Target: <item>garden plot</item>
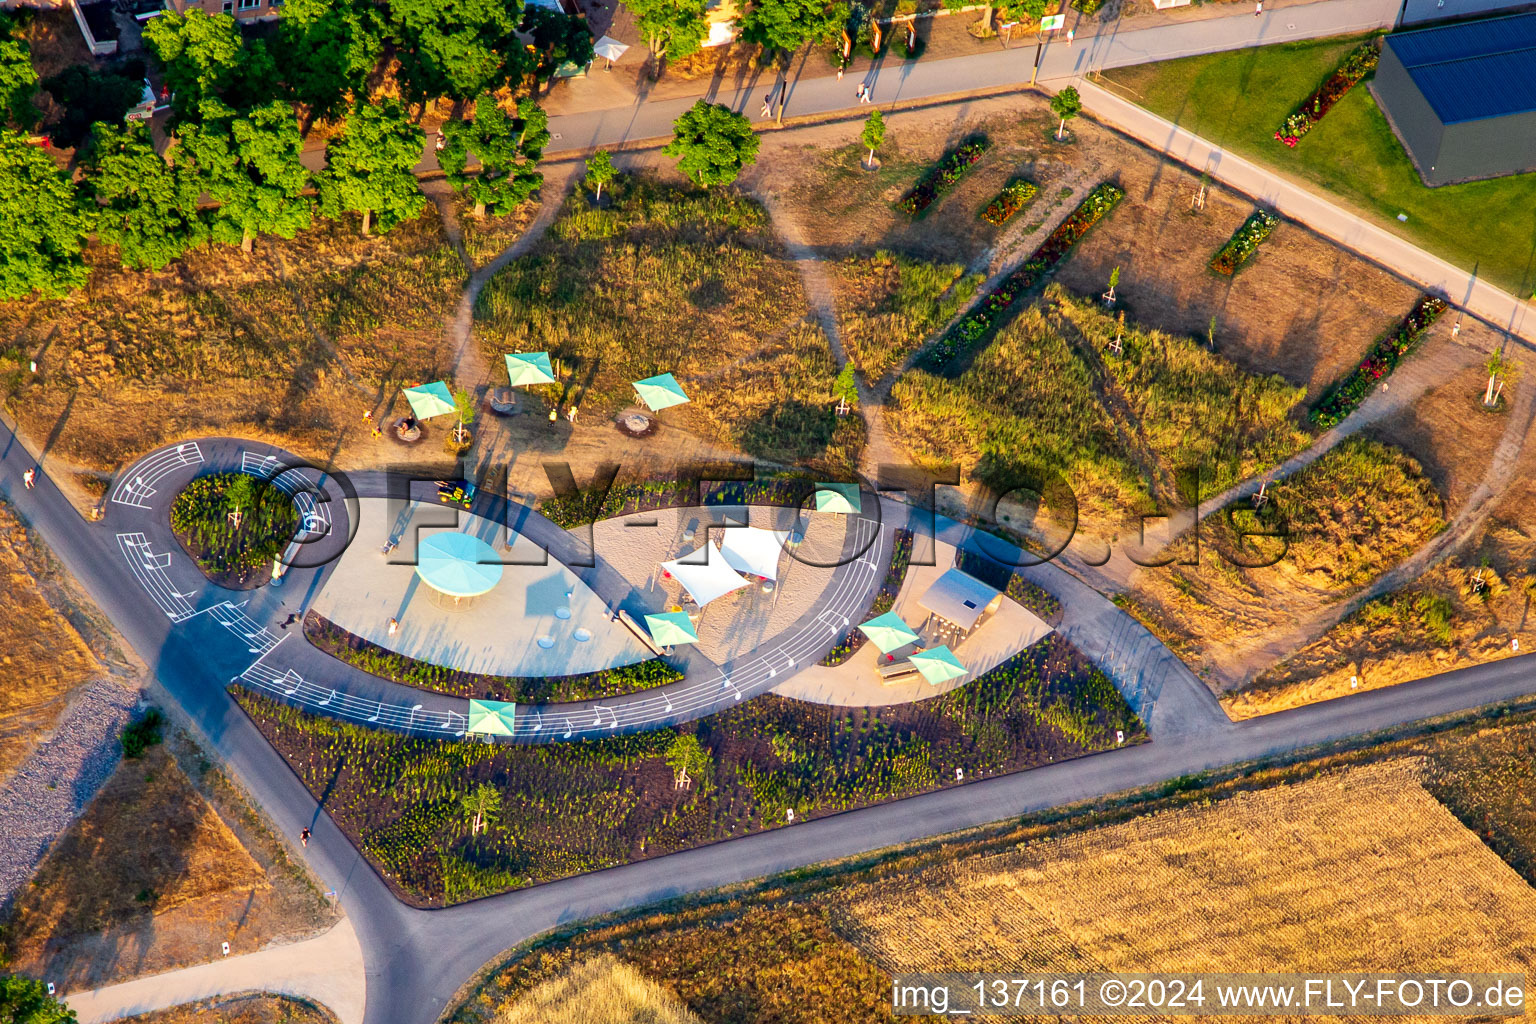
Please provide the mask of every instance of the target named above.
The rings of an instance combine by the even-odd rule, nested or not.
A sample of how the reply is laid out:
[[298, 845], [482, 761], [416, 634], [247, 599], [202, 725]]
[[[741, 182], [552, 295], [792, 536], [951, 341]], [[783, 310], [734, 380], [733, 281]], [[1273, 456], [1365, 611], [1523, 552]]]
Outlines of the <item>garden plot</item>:
[[877, 884], [847, 904], [846, 931], [884, 970], [1139, 970], [1150, 964], [1172, 971], [1529, 971], [1536, 962], [1536, 893], [1421, 786], [1414, 762], [1390, 762], [1098, 829], [929, 873], [897, 891]]
[[[442, 905], [651, 857], [788, 823], [811, 818], [954, 784], [957, 769], [968, 781], [1145, 740], [1145, 731], [1108, 678], [1058, 635], [1052, 635], [959, 690], [921, 702], [884, 708], [836, 708], [763, 695], [682, 727], [588, 741], [498, 745], [410, 738], [307, 714], [235, 687], [235, 698], [312, 792], [323, 793], [334, 820], [403, 898], [420, 905]], [[491, 829], [471, 837], [461, 799], [484, 784], [500, 795]], [[686, 786], [668, 764], [681, 755], [689, 766]]]
[[[318, 460], [376, 448], [361, 414], [392, 395], [399, 384], [434, 379], [444, 369], [443, 330], [465, 280], [464, 268], [430, 209], [422, 218], [370, 239], [327, 223], [290, 241], [265, 240], [250, 257], [231, 247], [204, 247], [160, 272], [124, 271], [107, 252], [91, 250], [92, 287], [60, 300], [0, 303], [0, 330], [11, 347], [0, 352], [2, 391], [28, 436], [51, 439], [50, 455], [92, 472], [108, 472], [135, 456], [187, 436], [235, 434], [268, 440]], [[27, 371], [32, 358], [39, 362], [36, 376]]]

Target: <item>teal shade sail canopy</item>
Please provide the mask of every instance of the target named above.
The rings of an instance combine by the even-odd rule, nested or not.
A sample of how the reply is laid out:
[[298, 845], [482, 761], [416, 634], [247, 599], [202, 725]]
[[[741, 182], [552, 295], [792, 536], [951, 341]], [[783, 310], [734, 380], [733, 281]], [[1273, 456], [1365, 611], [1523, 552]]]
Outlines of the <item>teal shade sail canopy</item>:
[[919, 634], [913, 630], [895, 612], [887, 612], [861, 624], [858, 627], [882, 653], [889, 653], [903, 646], [915, 642], [919, 639]]
[[653, 412], [691, 401], [671, 373], [666, 373], [634, 382], [633, 385], [640, 400]]
[[908, 659], [918, 671], [930, 684], [937, 685], [957, 678], [966, 674], [968, 670], [947, 646], [940, 646], [910, 655]]
[[689, 616], [681, 611], [656, 614], [646, 614], [645, 619], [647, 628], [656, 644], [660, 646], [670, 646], [695, 643], [699, 640], [696, 630]]
[[556, 383], [549, 354], [545, 352], [505, 354], [505, 359], [510, 385], [515, 386], [522, 386], [551, 383]]
[[455, 412], [457, 408], [452, 394], [445, 381], [437, 381], [431, 383], [404, 389], [404, 394], [416, 419], [426, 419]]
[[508, 702], [470, 699], [466, 729], [466, 733], [512, 737], [514, 728], [516, 704]]

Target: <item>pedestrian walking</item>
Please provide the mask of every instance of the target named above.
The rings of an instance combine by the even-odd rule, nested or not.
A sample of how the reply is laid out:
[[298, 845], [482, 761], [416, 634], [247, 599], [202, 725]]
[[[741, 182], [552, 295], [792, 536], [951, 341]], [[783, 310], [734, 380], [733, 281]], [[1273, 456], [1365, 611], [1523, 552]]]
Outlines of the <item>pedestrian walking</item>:
[[397, 633], [399, 626], [398, 619], [391, 617], [388, 622], [388, 635], [393, 636]]
[[1066, 44], [1070, 49], [1075, 35], [1075, 29], [1069, 29], [1066, 35]]
[[837, 80], [841, 81], [843, 77], [845, 69], [844, 65], [840, 64], [837, 73]]
[[35, 484], [36, 472], [36, 468], [30, 468], [24, 471], [23, 478], [25, 488], [29, 490], [34, 488]]
[[771, 115], [771, 101], [772, 95], [770, 92], [765, 98], [759, 116], [765, 118]]
[[311, 835], [311, 830], [307, 827], [303, 827], [300, 834], [301, 844], [306, 848]]
[[1255, 14], [1256, 18], [1262, 14], [1263, 6], [1263, 0], [1256, 0], [1256, 5]]
[[860, 104], [866, 103], [870, 102], [870, 91], [867, 84], [861, 82], [856, 94]]
[[441, 130], [437, 135], [435, 146], [436, 151], [440, 152], [445, 148], [446, 140]]

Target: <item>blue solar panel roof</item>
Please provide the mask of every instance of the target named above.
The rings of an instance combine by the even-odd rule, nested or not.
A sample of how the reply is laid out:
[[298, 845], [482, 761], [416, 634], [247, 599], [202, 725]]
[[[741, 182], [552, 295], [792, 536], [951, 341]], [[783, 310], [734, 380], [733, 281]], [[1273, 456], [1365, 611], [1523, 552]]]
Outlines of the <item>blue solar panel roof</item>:
[[1536, 111], [1536, 12], [1422, 29], [1389, 36], [1385, 39], [1443, 123], [1448, 124]]

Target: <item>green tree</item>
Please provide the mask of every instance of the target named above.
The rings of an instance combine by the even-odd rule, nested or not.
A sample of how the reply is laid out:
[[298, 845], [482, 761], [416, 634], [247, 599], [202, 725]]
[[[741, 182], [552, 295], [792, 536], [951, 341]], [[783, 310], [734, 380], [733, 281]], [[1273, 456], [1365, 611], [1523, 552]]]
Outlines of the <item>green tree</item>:
[[589, 65], [594, 58], [594, 41], [584, 19], [570, 16], [552, 8], [528, 6], [524, 14], [521, 30], [530, 36], [535, 55], [534, 74], [538, 82], [550, 82], [557, 69], [567, 62], [582, 67]]
[[75, 1013], [67, 1008], [63, 1002], [48, 995], [44, 982], [18, 975], [0, 975], [0, 1022], [7, 1024], [73, 1024], [77, 1019]]
[[702, 187], [734, 182], [744, 168], [755, 162], [760, 143], [747, 118], [720, 104], [713, 104], [701, 99], [674, 122], [674, 139], [662, 149], [663, 154], [678, 158], [678, 167], [689, 178]]
[[472, 836], [477, 834], [495, 820], [501, 808], [502, 796], [499, 790], [488, 784], [482, 783], [473, 790], [463, 795], [460, 801], [462, 812], [471, 825]]
[[1074, 87], [1068, 86], [1059, 91], [1050, 101], [1050, 106], [1053, 113], [1060, 118], [1060, 124], [1057, 136], [1058, 141], [1062, 138], [1066, 122], [1079, 114], [1082, 108], [1080, 96]]
[[875, 151], [883, 142], [886, 130], [886, 126], [881, 112], [877, 109], [872, 110], [866, 121], [860, 136], [862, 144], [869, 149], [868, 166], [873, 167]]
[[680, 59], [697, 52], [708, 34], [707, 11], [707, 0], [627, 0], [626, 5], [634, 16], [638, 28], [645, 38], [653, 60], [659, 62], [665, 55]]
[[692, 778], [701, 779], [701, 786], [710, 780], [712, 769], [712, 757], [694, 733], [681, 733], [671, 741], [665, 756], [666, 762], [673, 772], [675, 786], [680, 786]]
[[135, 269], [160, 269], [206, 239], [208, 229], [197, 208], [202, 186], [188, 167], [171, 167], [155, 150], [147, 126], [141, 122], [125, 125], [98, 124], [93, 131], [93, 143], [82, 162], [84, 173], [81, 190], [96, 205], [98, 238], [104, 243], [116, 245], [123, 265]]
[[[533, 194], [542, 183], [543, 177], [535, 168], [549, 139], [546, 115], [529, 99], [519, 104], [518, 117], [509, 116], [492, 96], [484, 95], [477, 100], [474, 119], [467, 121], [450, 121], [443, 126], [444, 147], [438, 154], [439, 163], [452, 187], [465, 191], [474, 204], [474, 216], [483, 217], [487, 208], [498, 215], [509, 213]], [[478, 171], [472, 174], [466, 171], [467, 159], [471, 153], [481, 162]]]
[[824, 41], [837, 35], [849, 19], [849, 8], [846, 2], [828, 4], [825, 0], [755, 0], [741, 21], [741, 37], [747, 41], [761, 45], [771, 51], [792, 53], [807, 43]]
[[171, 90], [173, 112], [179, 120], [196, 115], [205, 99], [221, 98], [234, 81], [244, 57], [243, 46], [234, 18], [223, 14], [210, 15], [195, 7], [183, 15], [168, 10], [145, 24], [143, 31], [144, 44], [162, 70], [165, 83]]
[[37, 123], [40, 112], [31, 102], [37, 88], [38, 77], [31, 60], [30, 50], [26, 42], [14, 39], [0, 38], [0, 103], [4, 108], [6, 118], [11, 126], [28, 133]]
[[290, 106], [275, 100], [240, 117], [229, 116], [231, 112], [211, 104], [222, 116], [185, 130], [181, 148], [191, 162], [204, 189], [221, 205], [214, 215], [212, 233], [216, 241], [239, 245], [248, 253], [257, 235], [271, 233], [288, 239], [310, 226], [313, 203], [303, 193], [311, 177], [300, 161], [302, 142], [298, 125]]
[[857, 384], [853, 365], [849, 363], [843, 366], [833, 383], [833, 396], [853, 405], [858, 402]]
[[585, 187], [594, 191], [596, 200], [600, 201], [603, 188], [611, 183], [618, 173], [607, 150], [599, 149], [587, 160], [587, 171], [584, 181]]
[[405, 89], [411, 99], [420, 103], [443, 96], [462, 101], [498, 89], [523, 73], [526, 49], [515, 33], [522, 11], [522, 0], [456, 0], [452, 4], [437, 0], [392, 0], [388, 7]]
[[91, 229], [91, 219], [81, 207], [70, 174], [59, 169], [50, 154], [30, 144], [21, 133], [0, 129], [0, 246], [0, 301], [30, 296], [59, 297], [84, 284], [88, 275], [81, 254]]
[[477, 402], [474, 393], [466, 389], [460, 389], [453, 392], [455, 408], [456, 424], [454, 432], [454, 439], [462, 444], [466, 438], [467, 428], [473, 423], [477, 415]]
[[319, 176], [320, 208], [326, 216], [336, 218], [344, 211], [362, 215], [362, 233], [368, 236], [375, 212], [382, 232], [403, 221], [418, 216], [426, 203], [413, 170], [422, 156], [424, 132], [410, 121], [399, 102], [390, 99], [380, 104], [360, 104], [348, 117], [342, 134], [327, 144], [327, 167]]
[[368, 76], [375, 69], [383, 46], [377, 10], [372, 4], [355, 0], [287, 0], [278, 28], [277, 67], [293, 98], [308, 108], [310, 118], [331, 119], [347, 109], [349, 96], [361, 100], [365, 95]]

